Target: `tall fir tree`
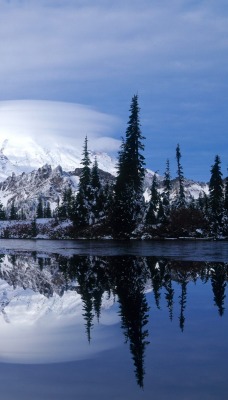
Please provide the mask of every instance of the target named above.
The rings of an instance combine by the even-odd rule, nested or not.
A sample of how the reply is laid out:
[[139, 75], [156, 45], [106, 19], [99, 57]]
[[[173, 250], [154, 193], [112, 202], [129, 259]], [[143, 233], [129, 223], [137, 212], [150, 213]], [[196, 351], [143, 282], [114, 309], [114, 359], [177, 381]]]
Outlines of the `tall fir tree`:
[[148, 210], [146, 216], [146, 223], [149, 224], [154, 224], [157, 222], [157, 218], [158, 208], [160, 204], [160, 196], [158, 190], [158, 186], [157, 177], [156, 173], [154, 173], [152, 181], [151, 190], [151, 197], [149, 203]]
[[13, 200], [11, 205], [9, 218], [11, 219], [9, 220], [17, 220], [17, 213], [14, 200]]
[[214, 302], [218, 309], [219, 314], [221, 317], [224, 313], [225, 309], [224, 304], [226, 296], [227, 276], [227, 267], [221, 263], [220, 265], [216, 265], [216, 267], [212, 266], [211, 271], [211, 282], [214, 295]]
[[211, 168], [211, 177], [209, 183], [209, 201], [210, 221], [211, 219], [213, 229], [216, 233], [218, 230], [222, 220], [224, 203], [224, 195], [223, 188], [224, 190], [223, 184], [221, 168], [221, 163], [220, 158], [217, 154], [215, 157], [215, 161]]
[[171, 182], [170, 164], [169, 159], [167, 159], [166, 164], [166, 169], [165, 171], [163, 185], [164, 183], [164, 189], [162, 197], [165, 215], [168, 216], [170, 212], [170, 195], [172, 187]]
[[62, 199], [62, 203], [59, 205], [58, 206], [57, 211], [58, 217], [63, 218], [70, 218], [72, 213], [73, 201], [73, 196], [71, 187], [69, 187], [64, 189]]
[[181, 153], [179, 144], [177, 144], [176, 151], [177, 169], [177, 174], [179, 187], [177, 199], [177, 206], [180, 207], [184, 207], [186, 203], [185, 201], [184, 184], [184, 180], [183, 169], [181, 163]]
[[97, 158], [95, 157], [91, 172], [91, 207], [93, 222], [97, 222], [101, 216], [104, 206], [104, 199], [102, 195], [102, 188], [100, 180]]
[[36, 217], [39, 218], [43, 218], [44, 216], [44, 212], [43, 201], [41, 196], [39, 196], [37, 208], [36, 213]]
[[0, 220], [5, 220], [6, 218], [6, 214], [2, 203], [0, 200]]
[[81, 161], [82, 168], [80, 176], [79, 188], [72, 210], [72, 218], [75, 224], [80, 227], [84, 227], [91, 224], [91, 174], [90, 167], [91, 161], [89, 156], [88, 143], [87, 135], [84, 144], [83, 153], [83, 157]]
[[92, 167], [91, 174], [91, 185], [93, 189], [99, 191], [101, 189], [101, 185], [100, 181], [98, 165], [97, 159], [96, 156]]
[[50, 218], [52, 217], [51, 206], [50, 208], [50, 203], [51, 202], [47, 201], [46, 206], [44, 210], [44, 217], [46, 218]]
[[144, 156], [140, 153], [144, 148], [142, 143], [143, 137], [140, 129], [138, 96], [134, 94], [130, 108], [130, 115], [128, 125], [126, 132], [126, 138], [122, 142], [118, 163], [118, 170], [115, 188], [115, 195], [113, 213], [112, 223], [114, 235], [118, 237], [128, 237], [132, 231], [136, 228], [137, 224], [142, 216], [142, 209], [144, 204], [143, 195], [143, 183], [145, 172], [144, 163]]
[[90, 185], [91, 181], [91, 173], [90, 168], [91, 162], [89, 154], [88, 145], [88, 139], [86, 135], [84, 143], [83, 154], [82, 152], [83, 157], [81, 161], [82, 169], [80, 176], [79, 189], [84, 191], [84, 193], [87, 193], [89, 185]]

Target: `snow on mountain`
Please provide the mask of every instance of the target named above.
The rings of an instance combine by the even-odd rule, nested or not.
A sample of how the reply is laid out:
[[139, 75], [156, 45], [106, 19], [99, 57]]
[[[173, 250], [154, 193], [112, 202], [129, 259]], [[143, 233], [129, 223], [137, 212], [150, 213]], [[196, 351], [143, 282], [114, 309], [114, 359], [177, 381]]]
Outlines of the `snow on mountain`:
[[[49, 202], [52, 210], [56, 208], [59, 202], [61, 203], [63, 193], [65, 189], [71, 188], [73, 193], [76, 194], [78, 186], [81, 169], [77, 168], [71, 172], [64, 171], [60, 165], [54, 168], [47, 164], [42, 167], [27, 173], [24, 172], [20, 175], [16, 176], [14, 173], [1, 183], [0, 181], [0, 199], [5, 208], [9, 209], [13, 201], [19, 212], [23, 211], [24, 215], [29, 218], [33, 218], [40, 195], [44, 202]], [[101, 181], [106, 182], [114, 179], [112, 175], [106, 172], [100, 171], [100, 175]]]
[[109, 153], [116, 152], [119, 148], [119, 141], [110, 137], [110, 133], [117, 127], [119, 121], [115, 117], [104, 114], [86, 106], [75, 104], [58, 102], [42, 101], [30, 101], [12, 101], [0, 102], [0, 180], [4, 180], [13, 172], [17, 175], [23, 172], [30, 172], [41, 167], [45, 164], [49, 164], [52, 168], [56, 168], [59, 164], [65, 171], [71, 171], [80, 166], [81, 159], [84, 140], [87, 135], [89, 147], [93, 152], [90, 157], [93, 161], [96, 154], [101, 169], [103, 169], [111, 173], [115, 173], [115, 160], [106, 154], [107, 150]]
[[73, 190], [76, 191], [79, 178], [64, 172], [60, 166], [54, 169], [51, 168], [51, 166], [46, 164], [43, 167], [28, 173], [23, 172], [22, 174], [17, 176], [14, 174], [1, 183], [0, 181], [0, 198], [4, 206], [8, 207], [14, 202], [18, 209], [24, 208], [23, 209], [26, 215], [32, 217], [34, 208], [40, 195], [56, 207], [61, 195], [65, 188], [72, 187]]
[[[25, 146], [20, 146], [12, 145], [12, 141], [5, 139], [0, 150], [0, 181], [4, 180], [13, 173], [18, 175], [24, 172], [27, 173], [42, 167], [47, 164], [54, 168], [61, 166], [64, 171], [72, 171], [76, 168], [81, 168], [82, 148], [74, 148], [73, 146], [53, 144], [53, 148], [49, 149], [45, 148], [35, 142], [35, 140], [28, 138]], [[114, 175], [116, 174], [116, 160], [108, 155], [107, 153], [93, 151], [90, 155], [92, 163], [96, 157], [98, 162], [99, 168]]]

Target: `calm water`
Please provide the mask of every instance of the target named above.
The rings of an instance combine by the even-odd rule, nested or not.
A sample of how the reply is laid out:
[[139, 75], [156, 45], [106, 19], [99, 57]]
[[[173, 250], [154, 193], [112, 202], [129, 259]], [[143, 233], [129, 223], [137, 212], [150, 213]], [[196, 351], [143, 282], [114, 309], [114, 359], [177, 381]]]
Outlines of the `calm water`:
[[3, 400], [20, 399], [68, 400], [75, 399], [117, 399], [194, 400], [227, 399], [228, 384], [227, 380], [228, 328], [226, 287], [228, 274], [228, 242], [150, 242], [42, 241], [0, 240], [0, 381]]

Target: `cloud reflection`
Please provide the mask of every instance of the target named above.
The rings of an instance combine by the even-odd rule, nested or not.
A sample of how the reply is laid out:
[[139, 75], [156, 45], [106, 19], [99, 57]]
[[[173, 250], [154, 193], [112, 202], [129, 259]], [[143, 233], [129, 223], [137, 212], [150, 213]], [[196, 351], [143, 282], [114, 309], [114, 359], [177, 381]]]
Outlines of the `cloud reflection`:
[[[11, 363], [22, 363], [29, 364], [65, 362], [79, 360], [93, 357], [96, 354], [108, 349], [116, 347], [121, 341], [120, 335], [116, 334], [116, 330], [114, 326], [119, 322], [119, 318], [116, 313], [111, 309], [102, 311], [102, 316], [93, 333], [94, 339], [89, 345], [87, 340], [82, 312], [82, 304], [80, 296], [74, 292], [67, 292], [61, 297], [56, 294], [49, 298], [34, 292], [29, 289], [24, 290], [20, 288], [15, 290], [8, 286], [7, 292], [9, 303], [0, 318], [0, 362]], [[1, 293], [3, 288], [1, 280]]]

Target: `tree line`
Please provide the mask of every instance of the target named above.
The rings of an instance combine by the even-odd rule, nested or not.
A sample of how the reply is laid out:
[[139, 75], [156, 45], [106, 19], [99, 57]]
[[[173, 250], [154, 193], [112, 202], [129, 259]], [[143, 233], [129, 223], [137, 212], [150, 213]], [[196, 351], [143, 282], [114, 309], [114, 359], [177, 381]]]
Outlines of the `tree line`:
[[[79, 232], [83, 232], [87, 235], [107, 234], [115, 238], [143, 237], [186, 236], [211, 236], [215, 237], [228, 236], [228, 177], [223, 181], [221, 169], [221, 161], [219, 155], [215, 156], [214, 163], [211, 168], [211, 175], [209, 183], [209, 193], [201, 192], [198, 199], [187, 197], [185, 191], [185, 181], [183, 169], [181, 162], [181, 151], [179, 143], [176, 148], [177, 174], [176, 179], [171, 179], [169, 159], [167, 159], [162, 191], [156, 172], [153, 176], [150, 192], [150, 199], [147, 203], [144, 198], [145, 160], [143, 153], [144, 147], [140, 124], [138, 96], [134, 95], [131, 102], [129, 119], [125, 136], [122, 141], [118, 156], [117, 175], [114, 183], [104, 183], [100, 177], [97, 160], [91, 163], [87, 136], [84, 143], [81, 164], [82, 165], [77, 195], [73, 195], [71, 187], [64, 190], [61, 201], [52, 213], [49, 202], [44, 203], [41, 196], [38, 201], [35, 218], [54, 217], [58, 219], [69, 218], [73, 223], [75, 235]], [[13, 219], [18, 218], [13, 201], [8, 218]], [[0, 203], [0, 219], [6, 219], [4, 207]]]

